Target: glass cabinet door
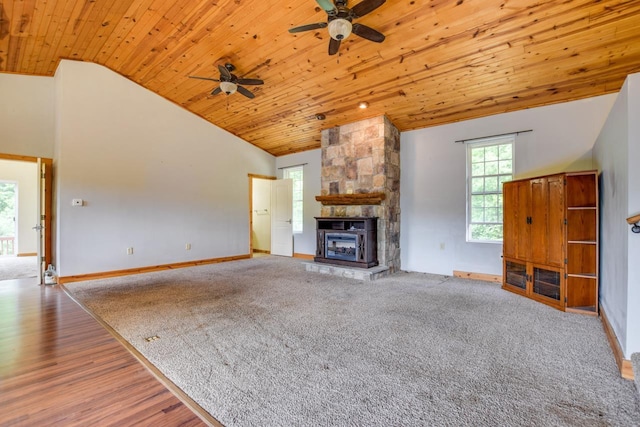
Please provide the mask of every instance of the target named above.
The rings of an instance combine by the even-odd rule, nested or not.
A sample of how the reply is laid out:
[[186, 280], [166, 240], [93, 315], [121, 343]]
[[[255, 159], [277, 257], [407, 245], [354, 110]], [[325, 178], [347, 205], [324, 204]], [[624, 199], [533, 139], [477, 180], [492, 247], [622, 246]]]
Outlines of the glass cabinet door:
[[523, 290], [526, 290], [527, 283], [527, 279], [526, 264], [522, 262], [512, 261], [507, 260], [505, 263], [505, 276], [506, 278], [505, 283]]
[[532, 289], [534, 294], [541, 295], [555, 300], [560, 301], [561, 283], [561, 272], [549, 269], [533, 266], [533, 284]]

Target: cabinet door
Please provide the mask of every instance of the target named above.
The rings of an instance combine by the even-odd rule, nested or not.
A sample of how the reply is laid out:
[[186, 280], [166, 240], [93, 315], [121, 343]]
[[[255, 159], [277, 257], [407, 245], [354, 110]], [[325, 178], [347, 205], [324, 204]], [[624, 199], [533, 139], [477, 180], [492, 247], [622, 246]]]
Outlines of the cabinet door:
[[548, 185], [547, 178], [539, 178], [530, 180], [531, 196], [530, 243], [530, 258], [532, 262], [544, 264], [547, 260], [548, 230]]
[[509, 182], [503, 184], [503, 256], [506, 258], [515, 258], [517, 253], [517, 238], [515, 238], [518, 228], [517, 220], [518, 198], [518, 188], [516, 182]]
[[529, 212], [530, 208], [529, 195], [529, 185], [528, 181], [515, 181], [506, 183], [503, 185], [503, 256], [507, 258], [515, 258], [523, 260], [527, 259], [529, 252]]
[[527, 289], [528, 277], [527, 266], [525, 262], [516, 260], [504, 259], [504, 285], [507, 285], [517, 289], [511, 289], [513, 290], [525, 294]]
[[549, 304], [561, 306], [564, 302], [562, 298], [564, 293], [562, 287], [563, 283], [562, 276], [562, 270], [551, 267], [535, 265], [532, 266], [532, 296], [543, 297], [542, 300], [546, 300]]
[[547, 251], [546, 264], [552, 265], [560, 267], [563, 266], [565, 257], [565, 223], [564, 176], [554, 176], [548, 178], [548, 202], [547, 231], [548, 235], [547, 240]]
[[564, 188], [564, 175], [558, 175], [530, 180], [531, 184], [530, 254], [531, 262], [550, 265], [561, 267], [564, 262], [564, 221], [565, 217]]
[[530, 255], [530, 219], [531, 201], [530, 186], [528, 181], [521, 182], [517, 182], [517, 199], [516, 222], [516, 228], [514, 236], [516, 240], [516, 250], [515, 257], [524, 260], [528, 259]]

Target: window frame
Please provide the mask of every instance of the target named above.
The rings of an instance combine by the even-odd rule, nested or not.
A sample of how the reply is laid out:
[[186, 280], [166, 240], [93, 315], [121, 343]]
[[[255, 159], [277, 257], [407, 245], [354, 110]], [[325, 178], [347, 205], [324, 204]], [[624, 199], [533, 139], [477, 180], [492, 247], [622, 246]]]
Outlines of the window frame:
[[[283, 179], [292, 179], [292, 185], [293, 189], [292, 194], [292, 230], [293, 234], [302, 234], [304, 231], [304, 168], [302, 164], [298, 166], [294, 166], [283, 168]], [[300, 181], [300, 198], [296, 199], [296, 182]], [[301, 177], [299, 180], [290, 176], [292, 172], [298, 172], [299, 170]], [[298, 204], [300, 208], [300, 218], [297, 218], [295, 213]]]
[[[482, 240], [472, 238], [472, 226], [476, 224], [497, 225], [503, 225], [503, 217], [499, 216], [499, 222], [489, 222], [485, 221], [481, 222], [472, 221], [472, 196], [480, 194], [483, 195], [500, 195], [500, 200], [498, 208], [502, 210], [504, 206], [504, 201], [502, 197], [503, 191], [500, 181], [500, 176], [510, 175], [510, 178], [502, 182], [510, 181], [514, 179], [515, 171], [515, 151], [516, 133], [491, 137], [474, 139], [466, 141], [466, 226], [466, 242], [473, 243], [503, 244], [504, 234], [500, 240]], [[472, 150], [476, 148], [494, 146], [507, 145], [511, 145], [511, 174], [502, 173], [478, 175], [484, 177], [498, 177], [498, 191], [484, 191], [480, 193], [474, 193], [472, 186], [473, 171]], [[482, 162], [487, 163], [486, 159]]]

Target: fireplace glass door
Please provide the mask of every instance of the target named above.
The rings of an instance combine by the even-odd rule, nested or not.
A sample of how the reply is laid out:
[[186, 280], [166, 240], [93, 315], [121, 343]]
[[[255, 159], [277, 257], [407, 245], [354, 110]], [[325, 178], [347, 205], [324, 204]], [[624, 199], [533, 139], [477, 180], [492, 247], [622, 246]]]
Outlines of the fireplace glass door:
[[359, 259], [358, 255], [357, 234], [345, 233], [326, 233], [325, 238], [326, 258], [350, 261], [356, 261]]

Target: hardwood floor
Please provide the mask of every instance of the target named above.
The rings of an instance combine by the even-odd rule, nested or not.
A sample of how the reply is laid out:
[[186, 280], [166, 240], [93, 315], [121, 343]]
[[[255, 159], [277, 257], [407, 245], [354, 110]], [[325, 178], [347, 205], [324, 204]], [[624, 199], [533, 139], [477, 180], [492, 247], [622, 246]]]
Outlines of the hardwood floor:
[[116, 339], [76, 303], [58, 286], [40, 286], [29, 280], [0, 281], [0, 426], [33, 426], [53, 425], [76, 426], [142, 425], [165, 426], [199, 426], [208, 425], [166, 388]]

